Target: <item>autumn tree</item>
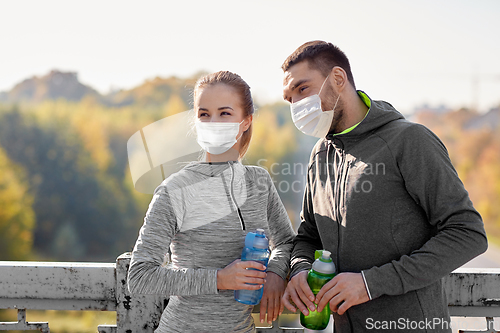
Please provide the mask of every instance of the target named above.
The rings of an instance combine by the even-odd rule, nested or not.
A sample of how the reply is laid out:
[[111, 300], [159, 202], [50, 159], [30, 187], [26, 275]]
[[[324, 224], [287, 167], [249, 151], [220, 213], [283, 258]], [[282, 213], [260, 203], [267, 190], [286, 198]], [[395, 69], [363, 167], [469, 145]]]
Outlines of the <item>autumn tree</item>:
[[0, 146], [0, 260], [24, 260], [28, 259], [31, 253], [33, 238], [33, 229], [35, 225], [35, 215], [32, 208], [33, 198], [29, 192], [29, 188], [25, 172], [21, 166], [17, 165], [10, 160], [4, 150]]

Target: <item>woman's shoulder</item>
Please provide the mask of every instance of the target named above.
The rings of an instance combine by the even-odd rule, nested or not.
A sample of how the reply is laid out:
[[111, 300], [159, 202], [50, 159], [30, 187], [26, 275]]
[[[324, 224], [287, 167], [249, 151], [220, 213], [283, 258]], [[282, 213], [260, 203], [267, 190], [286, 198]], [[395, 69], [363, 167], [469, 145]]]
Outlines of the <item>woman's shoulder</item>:
[[243, 167], [245, 167], [248, 179], [249, 178], [255, 183], [259, 186], [263, 186], [262, 190], [263, 189], [269, 190], [270, 187], [274, 184], [270, 174], [269, 173], [267, 169], [260, 166], [252, 165], [246, 165]]
[[268, 170], [260, 166], [254, 165], [244, 165], [245, 169], [251, 174], [257, 176], [264, 176], [270, 178], [270, 174], [269, 174]]
[[185, 167], [180, 170], [172, 174], [163, 180], [161, 184], [157, 187], [162, 188], [166, 191], [178, 190], [190, 185], [195, 181], [193, 178], [193, 173], [188, 171]]

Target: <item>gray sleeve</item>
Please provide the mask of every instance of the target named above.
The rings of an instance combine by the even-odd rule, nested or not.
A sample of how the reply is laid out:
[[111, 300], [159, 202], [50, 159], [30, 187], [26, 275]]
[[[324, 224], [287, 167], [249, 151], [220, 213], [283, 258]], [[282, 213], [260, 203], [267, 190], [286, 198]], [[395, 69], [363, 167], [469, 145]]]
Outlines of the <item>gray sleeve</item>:
[[293, 245], [293, 240], [295, 236], [291, 223], [285, 208], [280, 198], [269, 174], [264, 169], [268, 184], [268, 197], [267, 214], [270, 237], [270, 242], [271, 254], [267, 270], [271, 272], [275, 273], [284, 279], [286, 279], [290, 269], [290, 258]]
[[217, 294], [217, 269], [176, 269], [163, 266], [164, 257], [167, 253], [172, 239], [178, 230], [176, 217], [165, 185], [161, 184], [156, 190], [145, 217], [144, 222], [133, 250], [127, 279], [129, 292], [139, 294], [184, 295], [185, 296], [192, 295]]
[[299, 226], [297, 234], [294, 240], [294, 244], [291, 257], [291, 272], [290, 276], [292, 277], [304, 270], [310, 270], [315, 259], [315, 251], [324, 248], [317, 226], [312, 203], [311, 188], [310, 176], [308, 171], [306, 182], [306, 186], [303, 199], [302, 208], [300, 215], [301, 224]]
[[371, 296], [376, 298], [382, 295], [398, 295], [430, 285], [486, 250], [487, 246], [487, 240], [486, 235], [481, 217], [474, 207], [457, 173], [452, 164], [445, 147], [438, 137], [422, 125], [413, 125], [396, 141], [404, 147], [398, 149], [397, 161], [408, 192], [419, 206], [423, 208], [431, 225], [436, 227], [437, 232], [419, 249], [414, 251], [409, 255], [404, 255], [399, 259], [378, 267], [373, 267], [363, 271]]

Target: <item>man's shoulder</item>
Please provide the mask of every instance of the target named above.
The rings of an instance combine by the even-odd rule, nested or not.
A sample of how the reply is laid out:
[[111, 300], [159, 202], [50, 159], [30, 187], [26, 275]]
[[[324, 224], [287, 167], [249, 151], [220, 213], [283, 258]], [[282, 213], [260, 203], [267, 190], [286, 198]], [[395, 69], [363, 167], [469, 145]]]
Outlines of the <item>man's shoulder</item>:
[[399, 156], [417, 154], [417, 152], [428, 154], [431, 151], [439, 152], [447, 154], [447, 150], [443, 142], [437, 135], [424, 125], [403, 119], [400, 119], [392, 122], [382, 127], [374, 134], [384, 141], [387, 146], [395, 155]]
[[373, 134], [378, 136], [388, 142], [400, 143], [407, 140], [412, 140], [425, 139], [425, 137], [432, 137], [437, 138], [437, 136], [428, 128], [422, 124], [413, 122], [406, 119], [397, 119], [386, 124], [382, 126], [373, 132]]

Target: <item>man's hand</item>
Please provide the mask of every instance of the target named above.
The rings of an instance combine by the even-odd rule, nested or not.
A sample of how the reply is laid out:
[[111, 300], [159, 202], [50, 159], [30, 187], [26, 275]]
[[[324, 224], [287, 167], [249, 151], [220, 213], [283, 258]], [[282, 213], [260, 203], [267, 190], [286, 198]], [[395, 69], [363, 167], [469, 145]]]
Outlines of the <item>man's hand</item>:
[[260, 320], [262, 324], [265, 319], [266, 309], [267, 311], [267, 322], [270, 324], [277, 319], [278, 315], [281, 314], [281, 299], [283, 295], [285, 288], [285, 280], [278, 275], [272, 272], [268, 272], [264, 286], [263, 294], [262, 299], [260, 303]]
[[288, 309], [293, 312], [296, 312], [296, 308], [290, 302], [290, 297], [292, 301], [299, 309], [305, 316], [309, 314], [308, 308], [313, 311], [317, 308], [314, 304], [315, 297], [308, 284], [307, 279], [308, 271], [302, 271], [294, 276], [289, 282], [283, 296], [280, 309], [280, 314], [286, 305], [287, 310]]
[[367, 302], [369, 299], [361, 273], [340, 273], [322, 287], [316, 297], [315, 303], [318, 304], [318, 311], [322, 311], [325, 306], [329, 303], [331, 310], [342, 316], [350, 307]]

